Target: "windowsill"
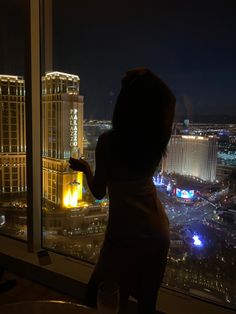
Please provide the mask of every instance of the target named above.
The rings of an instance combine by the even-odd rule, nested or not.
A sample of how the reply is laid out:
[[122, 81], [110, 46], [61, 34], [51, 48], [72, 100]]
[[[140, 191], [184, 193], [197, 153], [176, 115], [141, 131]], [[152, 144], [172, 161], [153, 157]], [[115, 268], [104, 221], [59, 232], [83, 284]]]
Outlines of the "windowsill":
[[[51, 264], [46, 266], [41, 266], [36, 253], [31, 253], [27, 251], [27, 244], [19, 241], [2, 236], [0, 236], [0, 265], [7, 265], [6, 268], [13, 272], [39, 282], [47, 286], [82, 300], [86, 285], [93, 269], [93, 265], [68, 257], [55, 253], [49, 252]], [[158, 305], [159, 310], [169, 314], [185, 314], [189, 313], [194, 314], [204, 313], [211, 314], [230, 314], [235, 313], [235, 311], [189, 296], [185, 294], [173, 291], [162, 287], [159, 292]]]
[[3, 236], [0, 236], [0, 264], [6, 267], [10, 271], [26, 277], [30, 279], [38, 282], [54, 289], [65, 293], [79, 299], [82, 299], [85, 288], [91, 274], [93, 267], [93, 265], [62, 255], [53, 252], [49, 252], [51, 263], [50, 265], [42, 266], [40, 265], [37, 253], [31, 253], [27, 251], [27, 244], [23, 242]]

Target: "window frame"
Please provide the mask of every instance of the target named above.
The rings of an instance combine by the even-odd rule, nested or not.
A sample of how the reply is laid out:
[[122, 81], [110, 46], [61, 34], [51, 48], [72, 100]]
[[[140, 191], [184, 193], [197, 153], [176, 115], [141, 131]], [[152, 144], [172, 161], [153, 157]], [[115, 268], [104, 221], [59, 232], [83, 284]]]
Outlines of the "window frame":
[[41, 224], [42, 220], [41, 205], [42, 201], [42, 179], [41, 168], [42, 168], [41, 153], [41, 87], [40, 42], [40, 24], [41, 9], [40, 0], [27, 0], [26, 3], [25, 25], [26, 29], [26, 62], [25, 73], [26, 109], [26, 150], [27, 172], [27, 242], [29, 252], [35, 252], [41, 249], [42, 245], [42, 241], [41, 236], [42, 228]]

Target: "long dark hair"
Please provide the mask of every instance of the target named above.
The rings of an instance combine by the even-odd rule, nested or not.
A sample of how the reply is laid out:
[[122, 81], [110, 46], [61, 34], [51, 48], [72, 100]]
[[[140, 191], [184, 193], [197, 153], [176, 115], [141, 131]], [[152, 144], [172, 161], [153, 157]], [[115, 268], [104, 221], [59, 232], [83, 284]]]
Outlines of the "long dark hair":
[[154, 170], [164, 154], [171, 134], [172, 124], [174, 116], [175, 102], [175, 97], [165, 83], [149, 70], [145, 68], [136, 68], [128, 71], [122, 81], [122, 86], [114, 109], [112, 121], [112, 151], [116, 159], [129, 166], [138, 170]]

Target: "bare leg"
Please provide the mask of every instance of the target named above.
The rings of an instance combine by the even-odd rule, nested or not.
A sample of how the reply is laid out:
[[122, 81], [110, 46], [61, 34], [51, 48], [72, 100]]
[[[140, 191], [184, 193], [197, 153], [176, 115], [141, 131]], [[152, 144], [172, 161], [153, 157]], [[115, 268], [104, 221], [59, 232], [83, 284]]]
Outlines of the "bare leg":
[[155, 258], [153, 255], [152, 259], [147, 257], [147, 259], [142, 270], [138, 278], [137, 296], [138, 302], [138, 314], [151, 314], [155, 313], [156, 309], [156, 305], [158, 292], [161, 285], [164, 274], [166, 263], [167, 257], [168, 247], [163, 249], [162, 254]]

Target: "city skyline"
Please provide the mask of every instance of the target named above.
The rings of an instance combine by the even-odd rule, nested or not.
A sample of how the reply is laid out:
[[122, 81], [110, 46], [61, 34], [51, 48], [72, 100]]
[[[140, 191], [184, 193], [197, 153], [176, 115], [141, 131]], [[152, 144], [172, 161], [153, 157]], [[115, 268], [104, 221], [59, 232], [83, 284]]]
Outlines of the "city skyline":
[[[234, 307], [236, 303], [234, 274], [232, 270], [235, 264], [235, 227], [236, 222], [235, 199], [235, 182], [231, 178], [235, 167], [222, 165], [235, 150], [236, 140], [236, 124], [193, 124], [186, 120], [184, 124], [174, 124], [173, 132], [167, 152], [167, 167], [160, 173], [160, 168], [156, 170], [153, 181], [157, 194], [167, 213], [170, 224], [170, 248], [163, 286], [206, 298], [221, 304]], [[68, 159], [71, 155], [78, 157], [84, 152], [84, 156], [95, 168], [95, 148], [99, 135], [111, 127], [110, 121], [83, 121], [83, 97], [80, 93], [80, 77], [71, 73], [49, 72], [42, 79], [42, 169], [42, 237], [43, 247], [67, 256], [74, 257], [92, 263], [96, 263], [104, 237], [109, 215], [109, 200], [107, 196], [100, 200], [95, 200], [80, 172], [71, 171], [68, 167]], [[22, 181], [20, 173], [25, 175], [27, 166], [18, 157], [26, 156], [24, 135], [25, 131], [25, 100], [24, 79], [14, 76], [0, 76], [0, 116], [1, 124], [0, 134], [1, 148], [0, 178], [2, 185], [0, 207], [0, 233], [27, 241], [27, 216], [26, 181]], [[218, 160], [221, 164], [219, 171], [217, 167], [217, 148], [225, 154]], [[83, 127], [85, 135], [83, 139]], [[23, 183], [23, 189], [19, 186]]]

